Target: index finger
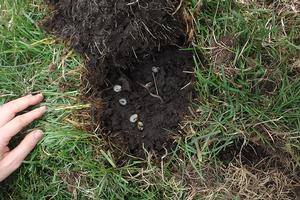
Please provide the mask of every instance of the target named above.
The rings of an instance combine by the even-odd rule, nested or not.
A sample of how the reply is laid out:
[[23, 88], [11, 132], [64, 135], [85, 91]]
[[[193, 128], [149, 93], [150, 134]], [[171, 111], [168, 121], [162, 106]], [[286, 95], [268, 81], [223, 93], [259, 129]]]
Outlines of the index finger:
[[2, 141], [4, 144], [8, 144], [11, 138], [14, 136], [25, 127], [35, 120], [43, 116], [47, 109], [48, 108], [44, 106], [39, 108], [38, 108], [31, 111], [22, 115], [20, 115], [9, 122], [2, 127], [0, 129], [0, 134]]
[[1, 112], [0, 119], [0, 127], [1, 127], [11, 120], [16, 116], [16, 114], [24, 110], [30, 106], [32, 106], [38, 104], [43, 101], [44, 98], [42, 94], [37, 94], [39, 95], [28, 95], [24, 97], [11, 101], [1, 106], [0, 107], [0, 114]]

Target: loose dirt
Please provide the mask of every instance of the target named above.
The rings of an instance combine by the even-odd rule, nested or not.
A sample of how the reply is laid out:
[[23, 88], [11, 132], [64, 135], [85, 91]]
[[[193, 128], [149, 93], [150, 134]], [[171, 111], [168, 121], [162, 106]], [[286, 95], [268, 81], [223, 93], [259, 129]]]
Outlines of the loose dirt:
[[[188, 107], [192, 93], [192, 82], [193, 58], [190, 52], [179, 50], [185, 43], [187, 37], [184, 30], [185, 26], [178, 8], [180, 1], [176, 0], [98, 0], [94, 1], [86, 0], [48, 0], [53, 10], [52, 16], [43, 21], [42, 27], [67, 41], [69, 46], [73, 48], [85, 58], [88, 72], [87, 80], [91, 87], [92, 95], [103, 100], [104, 105], [103, 109], [92, 108], [93, 120], [100, 125], [101, 133], [109, 136], [118, 144], [123, 147], [127, 147], [128, 152], [137, 156], [144, 156], [144, 149], [162, 152], [172, 146], [172, 135], [178, 133], [178, 126], [181, 120], [188, 112]], [[116, 85], [122, 87], [120, 92], [113, 91]], [[135, 119], [130, 121], [131, 116]]]

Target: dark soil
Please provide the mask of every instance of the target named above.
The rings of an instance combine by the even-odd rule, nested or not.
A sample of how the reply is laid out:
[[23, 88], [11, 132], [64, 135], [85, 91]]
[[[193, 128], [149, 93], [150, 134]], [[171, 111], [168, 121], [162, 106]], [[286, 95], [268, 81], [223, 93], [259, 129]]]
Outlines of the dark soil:
[[[193, 65], [192, 58], [189, 53], [184, 52], [173, 46], [163, 48], [161, 51], [153, 51], [141, 61], [137, 61], [127, 70], [120, 70], [109, 74], [107, 82], [108, 86], [103, 92], [102, 96], [107, 104], [105, 111], [96, 110], [93, 115], [102, 116], [102, 125], [112, 132], [114, 136], [125, 143], [131, 154], [142, 156], [143, 152], [142, 143], [147, 150], [152, 149], [162, 151], [164, 147], [168, 149], [170, 143], [168, 135], [177, 128], [183, 116], [187, 113], [191, 91], [191, 74], [184, 73], [184, 71], [190, 70]], [[131, 123], [129, 117], [134, 114], [138, 114], [138, 121], [142, 122], [144, 126], [143, 132], [137, 128], [137, 123]], [[117, 84], [122, 86], [123, 90], [119, 93], [114, 92], [113, 86]], [[127, 106], [120, 105], [119, 100], [123, 98], [127, 99]], [[155, 66], [159, 69], [158, 73], [153, 73], [151, 69]]]
[[187, 35], [183, 31], [183, 25], [178, 14], [172, 15], [178, 5], [178, 0], [144, 0], [137, 3], [129, 4], [137, 1], [133, 0], [97, 0], [93, 1], [87, 0], [49, 0], [50, 4], [54, 7], [53, 15], [43, 21], [42, 26], [46, 30], [55, 34], [69, 41], [69, 45], [79, 53], [87, 58], [87, 65], [90, 70], [101, 71], [101, 75], [98, 79], [97, 83], [99, 86], [103, 84], [108, 73], [115, 68], [126, 68], [131, 61], [138, 55], [148, 54], [149, 51], [168, 45], [183, 45]]
[[[176, 8], [181, 4], [179, 0], [145, 0], [141, 1], [129, 0], [97, 0], [93, 1], [87, 0], [48, 0], [53, 10], [53, 15], [43, 21], [42, 27], [67, 41], [69, 45], [85, 58], [88, 72], [87, 81], [92, 87], [91, 91], [93, 96], [104, 100], [105, 105], [103, 109], [92, 108], [92, 113], [95, 123], [100, 125], [101, 133], [109, 136], [119, 145], [127, 148], [129, 153], [139, 156], [144, 156], [144, 148], [149, 151], [164, 152], [164, 148], [169, 149], [172, 145], [172, 135], [178, 132], [178, 126], [183, 117], [187, 114], [192, 92], [192, 74], [185, 72], [193, 70], [193, 60], [191, 52], [180, 51], [179, 47], [183, 47], [187, 37], [183, 30], [185, 26], [181, 19], [181, 10]], [[132, 124], [129, 119], [132, 114], [138, 114], [138, 121]], [[113, 90], [113, 85], [122, 85], [122, 91], [118, 93]], [[123, 107], [118, 101], [124, 97], [128, 103]], [[152, 71], [153, 67], [159, 70], [156, 74]], [[138, 124], [143, 124], [143, 128], [138, 129]]]

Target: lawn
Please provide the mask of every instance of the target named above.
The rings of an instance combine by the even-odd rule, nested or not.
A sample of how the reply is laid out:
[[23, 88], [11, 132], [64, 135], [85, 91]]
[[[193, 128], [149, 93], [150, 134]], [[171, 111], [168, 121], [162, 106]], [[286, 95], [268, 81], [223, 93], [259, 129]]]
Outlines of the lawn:
[[191, 39], [191, 46], [185, 51], [192, 51], [194, 56], [197, 100], [193, 104], [190, 114], [180, 125], [187, 131], [185, 135], [176, 139], [177, 146], [158, 160], [150, 152], [144, 160], [129, 156], [125, 159], [115, 156], [114, 150], [94, 129], [89, 111], [93, 103], [84, 97], [84, 76], [86, 71], [82, 58], [52, 35], [47, 33], [39, 28], [39, 22], [50, 13], [46, 5], [40, 0], [0, 0], [0, 104], [27, 94], [42, 92], [46, 99], [44, 103], [49, 109], [45, 117], [30, 126], [15, 139], [13, 146], [31, 129], [39, 127], [45, 131], [44, 138], [18, 171], [0, 185], [0, 199], [10, 200], [21, 199], [294, 199], [300, 196], [300, 45], [300, 4], [297, 0], [287, 1], [282, 0], [270, 1], [226, 0], [204, 1], [186, 0], [185, 14]]

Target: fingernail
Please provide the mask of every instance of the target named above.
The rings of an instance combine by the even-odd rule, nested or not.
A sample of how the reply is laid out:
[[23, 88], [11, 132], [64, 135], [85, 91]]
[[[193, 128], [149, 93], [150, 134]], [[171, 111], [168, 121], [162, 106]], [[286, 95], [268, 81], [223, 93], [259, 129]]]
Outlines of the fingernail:
[[36, 140], [40, 140], [43, 136], [43, 132], [40, 130], [36, 130], [33, 134]]
[[41, 106], [43, 107], [40, 107], [40, 110], [44, 112], [45, 112], [49, 109], [45, 106]]
[[43, 94], [41, 93], [36, 95], [36, 96], [40, 98], [44, 98]]

